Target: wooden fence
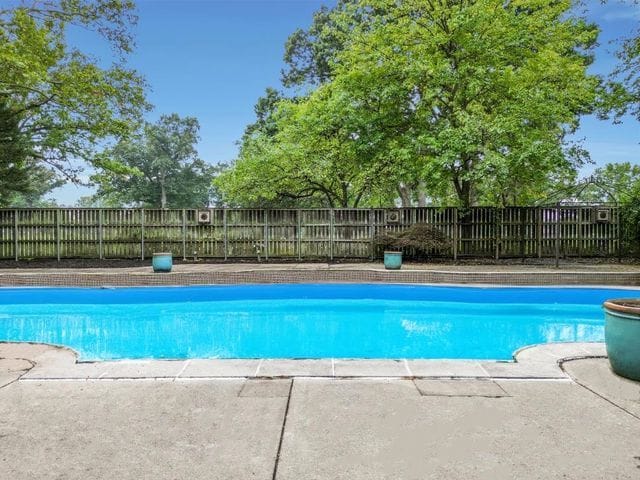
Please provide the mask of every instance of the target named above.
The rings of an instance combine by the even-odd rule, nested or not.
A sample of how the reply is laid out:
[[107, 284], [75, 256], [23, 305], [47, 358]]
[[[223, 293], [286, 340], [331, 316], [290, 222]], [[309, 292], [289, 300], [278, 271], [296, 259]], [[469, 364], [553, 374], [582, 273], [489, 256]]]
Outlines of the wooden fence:
[[455, 258], [467, 257], [515, 258], [569, 256], [615, 256], [620, 254], [620, 211], [615, 207], [563, 206], [559, 207], [515, 207], [503, 208], [475, 207], [464, 213], [456, 208], [346, 209], [157, 209], [0, 209], [0, 259], [74, 258], [111, 259], [148, 258], [155, 252], [171, 251], [176, 258], [195, 258], [238, 259], [242, 258], [321, 259], [362, 259], [379, 257], [380, 253], [372, 239], [383, 230], [400, 230], [418, 222], [428, 223], [440, 229], [451, 239], [451, 248], [439, 255]]

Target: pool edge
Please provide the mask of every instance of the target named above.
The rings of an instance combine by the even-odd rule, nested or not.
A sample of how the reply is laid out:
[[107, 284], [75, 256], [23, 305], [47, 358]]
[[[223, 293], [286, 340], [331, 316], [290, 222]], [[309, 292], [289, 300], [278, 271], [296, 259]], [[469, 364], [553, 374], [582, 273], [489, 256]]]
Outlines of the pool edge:
[[0, 272], [0, 287], [30, 286], [74, 286], [78, 287], [155, 286], [281, 283], [371, 283], [481, 285], [544, 286], [548, 285], [581, 286], [620, 286], [635, 287], [640, 286], [640, 272], [600, 271], [467, 271], [410, 269], [394, 271], [379, 269], [287, 269], [275, 268], [227, 270], [216, 270], [215, 266], [210, 269], [194, 272], [155, 273], [143, 271], [128, 272], [108, 271], [87, 272], [69, 271], [21, 272]]
[[606, 357], [605, 343], [550, 343], [525, 347], [516, 352], [514, 361], [456, 360], [408, 360], [403, 359], [387, 360], [369, 359], [365, 360], [335, 359], [300, 360], [279, 359], [245, 360], [223, 359], [199, 360], [133, 360], [119, 361], [77, 362], [77, 355], [70, 348], [31, 343], [17, 343], [1, 342], [0, 347], [0, 358], [21, 358], [33, 362], [34, 366], [19, 377], [19, 381], [42, 381], [65, 380], [73, 381], [154, 380], [177, 381], [234, 378], [257, 379], [306, 377], [345, 379], [386, 378], [409, 379], [465, 379], [472, 378], [486, 380], [570, 380], [560, 365], [566, 360], [579, 358]]

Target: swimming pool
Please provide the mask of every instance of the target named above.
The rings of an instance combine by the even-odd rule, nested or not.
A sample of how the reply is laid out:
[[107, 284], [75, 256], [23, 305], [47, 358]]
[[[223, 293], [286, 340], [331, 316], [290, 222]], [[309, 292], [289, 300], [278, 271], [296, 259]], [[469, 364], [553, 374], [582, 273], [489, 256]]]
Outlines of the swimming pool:
[[103, 289], [79, 288], [38, 288], [0, 289], [0, 341], [32, 341], [68, 346], [78, 352], [81, 360], [156, 358], [417, 358], [511, 359], [515, 350], [527, 345], [550, 342], [604, 341], [604, 323], [601, 303], [608, 298], [635, 296], [639, 290], [585, 288], [479, 287], [361, 284], [305, 284], [301, 285], [252, 285], [180, 287], [150, 287]]

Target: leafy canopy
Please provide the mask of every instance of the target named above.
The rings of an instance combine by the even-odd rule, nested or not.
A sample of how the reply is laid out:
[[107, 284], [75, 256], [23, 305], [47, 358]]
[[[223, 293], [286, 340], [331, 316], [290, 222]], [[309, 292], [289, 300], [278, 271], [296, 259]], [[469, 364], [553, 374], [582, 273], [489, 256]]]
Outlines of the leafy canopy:
[[572, 1], [428, 0], [355, 0], [340, 2], [335, 9], [319, 11], [310, 30], [296, 32], [288, 41], [284, 82], [290, 85], [316, 85], [315, 89], [305, 97], [270, 104], [270, 131], [256, 129], [243, 139], [240, 154], [232, 170], [218, 180], [226, 199], [236, 203], [277, 202], [287, 198], [303, 198], [322, 205], [357, 206], [393, 203], [397, 190], [409, 199], [406, 187], [419, 185], [433, 201], [453, 199], [463, 207], [484, 203], [527, 204], [557, 184], [570, 181], [581, 163], [587, 159], [585, 151], [564, 141], [577, 128], [580, 115], [593, 110], [601, 79], [586, 73], [599, 29], [572, 14]]
[[199, 126], [198, 121], [192, 117], [181, 118], [176, 114], [162, 116], [155, 124], [147, 123], [139, 134], [130, 139], [121, 140], [114, 148], [103, 153], [104, 157], [123, 166], [117, 172], [106, 168], [91, 178], [98, 185], [98, 191], [91, 203], [95, 205], [121, 206], [130, 205], [157, 208], [194, 208], [206, 206], [213, 200], [212, 180], [215, 173], [220, 167], [211, 166], [199, 158], [196, 150]]
[[[78, 180], [78, 170], [72, 166], [71, 160], [80, 160], [99, 165], [97, 153], [106, 142], [124, 137], [131, 133], [139, 123], [142, 113], [147, 107], [144, 95], [145, 82], [136, 72], [126, 67], [124, 57], [133, 47], [130, 27], [135, 21], [132, 0], [58, 0], [36, 2], [18, 1], [10, 8], [0, 8], [0, 104], [19, 131], [15, 138], [20, 144], [23, 157], [41, 168], [45, 167], [72, 180]], [[100, 35], [112, 46], [117, 58], [109, 67], [102, 67], [102, 63], [67, 43], [65, 35], [71, 27], [89, 29]], [[14, 157], [5, 155], [0, 160], [6, 164], [17, 161]]]

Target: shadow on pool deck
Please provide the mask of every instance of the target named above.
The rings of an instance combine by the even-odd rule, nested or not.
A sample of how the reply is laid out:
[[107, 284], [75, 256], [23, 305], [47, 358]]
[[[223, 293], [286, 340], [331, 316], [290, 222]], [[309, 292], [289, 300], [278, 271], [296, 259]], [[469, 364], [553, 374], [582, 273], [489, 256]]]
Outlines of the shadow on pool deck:
[[[71, 381], [26, 379], [38, 367], [74, 358], [68, 351], [39, 345], [1, 344], [0, 353], [0, 423], [0, 478], [19, 480], [35, 478], [192, 479], [364, 480], [481, 479], [638, 479], [640, 474], [640, 383], [623, 380], [611, 373], [606, 358], [591, 358], [566, 361], [561, 365], [571, 378], [558, 379], [434, 378], [421, 379], [300, 377], [272, 379], [256, 378], [185, 378], [177, 376], [156, 380]], [[524, 362], [558, 362], [559, 347], [522, 350]], [[154, 368], [162, 369], [162, 362], [146, 362]], [[91, 369], [99, 364], [79, 364]]]

